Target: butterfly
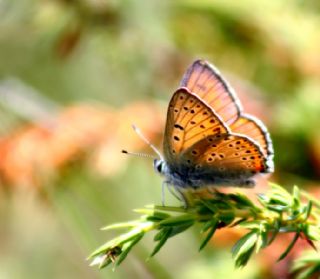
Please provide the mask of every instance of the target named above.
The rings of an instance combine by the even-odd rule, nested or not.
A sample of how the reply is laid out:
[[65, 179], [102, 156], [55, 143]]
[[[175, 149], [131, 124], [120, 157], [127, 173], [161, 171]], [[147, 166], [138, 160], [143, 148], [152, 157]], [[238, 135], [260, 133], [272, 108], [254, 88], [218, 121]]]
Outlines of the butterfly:
[[154, 169], [165, 177], [164, 183], [172, 187], [183, 196], [182, 191], [190, 189], [202, 189], [215, 186], [253, 187], [255, 183], [254, 177], [258, 174], [272, 173], [274, 169], [273, 156], [273, 147], [271, 139], [266, 127], [259, 119], [244, 113], [240, 102], [232, 88], [214, 66], [203, 60], [196, 60], [186, 71], [179, 87], [172, 96], [168, 107], [163, 144], [163, 156], [158, 152], [160, 159], [154, 159]]

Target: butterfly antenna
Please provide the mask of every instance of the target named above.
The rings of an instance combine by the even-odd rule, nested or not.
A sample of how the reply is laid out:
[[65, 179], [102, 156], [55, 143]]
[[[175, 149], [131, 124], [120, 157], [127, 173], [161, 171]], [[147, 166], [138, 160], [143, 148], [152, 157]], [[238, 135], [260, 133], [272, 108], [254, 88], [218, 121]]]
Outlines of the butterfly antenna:
[[133, 124], [132, 127], [137, 134], [145, 143], [149, 145], [158, 156], [162, 159], [163, 157], [162, 155], [156, 147], [143, 135], [140, 129]]
[[149, 154], [142, 153], [130, 152], [126, 150], [122, 150], [121, 152], [125, 154], [136, 156], [141, 157], [143, 157], [155, 159], [158, 158], [154, 156]]

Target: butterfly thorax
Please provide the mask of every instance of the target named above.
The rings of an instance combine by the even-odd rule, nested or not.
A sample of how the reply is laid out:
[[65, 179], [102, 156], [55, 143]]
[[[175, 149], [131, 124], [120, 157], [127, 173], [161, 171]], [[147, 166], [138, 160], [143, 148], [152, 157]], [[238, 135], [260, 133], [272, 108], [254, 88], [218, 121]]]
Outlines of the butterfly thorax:
[[213, 183], [213, 179], [208, 179], [211, 181], [206, 181], [198, 175], [190, 168], [182, 164], [174, 165], [170, 165], [163, 159], [154, 159], [154, 167], [157, 172], [161, 175], [165, 177], [165, 182], [171, 185], [173, 185], [179, 188], [197, 188], [209, 184]]

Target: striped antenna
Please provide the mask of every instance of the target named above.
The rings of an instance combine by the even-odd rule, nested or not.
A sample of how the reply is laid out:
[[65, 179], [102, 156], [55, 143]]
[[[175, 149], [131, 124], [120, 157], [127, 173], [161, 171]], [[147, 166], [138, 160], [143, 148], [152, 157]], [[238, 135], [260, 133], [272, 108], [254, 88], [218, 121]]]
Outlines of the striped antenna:
[[141, 157], [145, 157], [155, 159], [156, 159], [158, 158], [154, 156], [149, 154], [139, 153], [134, 152], [130, 152], [126, 150], [124, 150], [120, 151], [125, 154], [136, 156]]

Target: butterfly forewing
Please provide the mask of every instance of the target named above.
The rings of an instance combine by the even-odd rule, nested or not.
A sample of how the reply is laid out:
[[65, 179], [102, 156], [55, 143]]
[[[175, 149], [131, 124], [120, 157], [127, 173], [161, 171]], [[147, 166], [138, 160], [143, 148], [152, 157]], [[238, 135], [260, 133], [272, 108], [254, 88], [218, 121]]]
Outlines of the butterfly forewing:
[[199, 98], [203, 100], [217, 113], [226, 124], [229, 125], [235, 121], [240, 115], [242, 109], [240, 103], [235, 95], [234, 91], [222, 77], [217, 69], [207, 62], [202, 60], [197, 60], [191, 65], [185, 74], [180, 85], [189, 89], [193, 93], [200, 97]]
[[183, 161], [190, 162], [191, 168], [196, 172], [203, 175], [207, 174], [211, 174], [211, 178], [222, 179], [229, 178], [227, 179], [248, 178], [257, 173], [264, 173], [269, 172], [269, 169], [266, 160], [260, 147], [255, 143], [245, 136], [234, 134], [223, 134], [206, 138], [198, 142], [188, 149], [182, 154]]
[[238, 118], [236, 122], [233, 123], [230, 127], [232, 132], [245, 135], [257, 142], [261, 148], [265, 157], [271, 157], [273, 154], [273, 148], [271, 139], [266, 127], [264, 125], [261, 121], [249, 115], [242, 115], [242, 116]]
[[221, 119], [215, 114], [209, 106], [202, 101], [194, 94], [185, 88], [179, 88], [174, 94], [170, 102], [167, 115], [167, 120], [164, 138], [164, 154], [167, 161], [174, 161], [176, 157], [180, 155], [181, 153], [202, 140], [202, 139], [221, 134], [228, 133], [229, 129], [225, 125]]

